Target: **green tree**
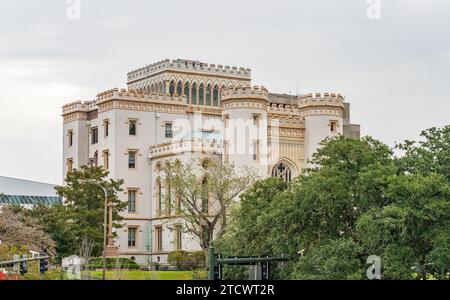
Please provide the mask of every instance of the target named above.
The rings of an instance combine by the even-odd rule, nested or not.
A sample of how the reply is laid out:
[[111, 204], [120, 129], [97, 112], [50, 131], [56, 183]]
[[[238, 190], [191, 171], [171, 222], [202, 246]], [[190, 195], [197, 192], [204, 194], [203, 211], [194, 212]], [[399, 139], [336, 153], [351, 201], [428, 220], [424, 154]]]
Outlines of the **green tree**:
[[[122, 226], [119, 222], [123, 219], [119, 213], [124, 210], [128, 203], [119, 200], [117, 196], [118, 192], [122, 191], [123, 180], [119, 180], [107, 179], [109, 172], [100, 167], [90, 166], [83, 166], [78, 170], [68, 173], [64, 186], [60, 186], [56, 188], [58, 194], [64, 198], [65, 203], [63, 212], [67, 221], [69, 238], [73, 239], [75, 245], [79, 248], [87, 241], [93, 245], [92, 255], [100, 255], [103, 247], [104, 206], [105, 199], [104, 192], [98, 186], [81, 180], [94, 180], [107, 189], [108, 193], [108, 202], [113, 205], [113, 227], [118, 228]], [[60, 220], [56, 220], [55, 225], [56, 226]], [[57, 235], [57, 230], [53, 232]]]
[[[448, 133], [447, 128], [427, 130], [428, 144], [411, 145], [402, 157], [396, 158], [389, 147], [369, 137], [355, 140], [338, 137], [327, 139], [313, 157], [311, 168], [288, 186], [272, 195], [256, 194], [253, 187], [243, 195], [241, 204], [233, 214], [231, 229], [218, 243], [224, 252], [232, 250], [240, 254], [261, 254], [263, 248], [271, 253], [286, 253], [293, 259], [276, 270], [273, 278], [332, 279], [352, 279], [365, 278], [366, 260], [369, 255], [380, 255], [383, 268], [382, 276], [386, 279], [408, 279], [449, 278], [450, 241], [448, 232], [450, 227], [450, 196], [447, 170], [448, 163], [444, 154], [449, 152]], [[271, 190], [273, 181], [258, 182], [257, 190]], [[426, 161], [415, 160], [418, 156], [427, 157]], [[428, 164], [436, 164], [432, 168]]]
[[360, 279], [364, 279], [365, 270], [360, 258], [361, 248], [359, 244], [350, 238], [341, 238], [334, 240], [326, 240], [323, 242], [312, 248], [308, 255], [301, 257], [295, 267], [295, 271], [293, 273], [293, 279], [310, 280], [321, 280]]
[[399, 149], [404, 151], [404, 155], [397, 160], [400, 169], [405, 172], [413, 173], [430, 174], [434, 173], [441, 174], [450, 182], [450, 124], [442, 128], [438, 128], [434, 127], [421, 132], [421, 140], [417, 141], [407, 140], [395, 146]]
[[32, 209], [23, 211], [39, 222], [42, 227], [52, 238], [56, 244], [56, 248], [57, 258], [60, 260], [77, 252], [79, 248], [76, 239], [75, 233], [71, 229], [72, 220], [67, 218], [68, 214], [67, 207], [62, 204], [51, 205], [37, 204]]
[[[433, 174], [427, 176], [419, 174], [404, 174], [392, 177], [386, 193], [392, 204], [380, 208], [373, 208], [365, 214], [358, 220], [357, 229], [358, 235], [367, 252], [380, 255], [385, 265], [384, 276], [388, 279], [413, 279], [412, 269], [416, 270], [419, 279], [427, 279], [427, 275], [431, 274], [435, 277], [444, 279], [448, 277], [448, 264], [445, 268], [450, 250], [447, 238], [443, 238], [447, 234], [450, 223], [450, 186], [443, 175]], [[448, 247], [443, 254], [443, 247]]]

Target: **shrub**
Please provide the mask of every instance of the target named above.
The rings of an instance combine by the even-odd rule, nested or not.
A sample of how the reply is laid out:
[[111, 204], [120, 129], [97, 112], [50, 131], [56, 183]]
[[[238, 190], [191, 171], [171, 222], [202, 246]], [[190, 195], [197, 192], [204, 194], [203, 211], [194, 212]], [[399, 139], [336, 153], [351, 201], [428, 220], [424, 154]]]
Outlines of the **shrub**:
[[[119, 260], [119, 264], [120, 268], [127, 269], [139, 269], [139, 265], [134, 261], [128, 258], [126, 258], [120, 257], [122, 258], [118, 258]], [[87, 263], [87, 268], [92, 269], [98, 269], [103, 268], [103, 261], [102, 257], [96, 257], [90, 259], [88, 265]], [[117, 258], [106, 258], [106, 268], [109, 269], [114, 269], [118, 267], [117, 263]]]
[[176, 251], [170, 253], [168, 257], [168, 262], [173, 265], [180, 269], [196, 269], [204, 267], [206, 265], [204, 252], [202, 251], [187, 252], [187, 251], [180, 250]]
[[168, 262], [173, 265], [180, 269], [185, 268], [187, 268], [189, 263], [188, 254], [188, 252], [180, 250], [181, 251], [175, 251], [171, 252], [168, 256]]
[[195, 251], [189, 253], [189, 257], [191, 264], [192, 269], [203, 268], [206, 266], [206, 262], [205, 253], [202, 251]]

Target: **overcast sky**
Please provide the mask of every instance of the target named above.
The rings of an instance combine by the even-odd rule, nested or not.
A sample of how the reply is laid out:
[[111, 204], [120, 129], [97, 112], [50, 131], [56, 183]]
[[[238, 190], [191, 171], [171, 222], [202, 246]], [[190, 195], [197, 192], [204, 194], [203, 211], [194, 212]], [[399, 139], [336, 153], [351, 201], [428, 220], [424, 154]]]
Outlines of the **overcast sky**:
[[271, 92], [341, 92], [352, 105], [352, 122], [362, 124], [362, 135], [371, 135], [392, 146], [397, 141], [416, 138], [422, 129], [450, 124], [450, 0], [381, 0], [381, 14], [365, 0], [290, 0], [250, 0], [204, 1], [188, 0], [141, 1], [81, 0], [80, 19], [74, 6], [78, 0], [0, 0], [0, 175], [60, 184], [62, 180], [62, 129], [61, 106], [71, 100], [93, 100], [98, 92], [115, 87], [125, 87], [127, 71], [166, 58], [189, 58], [210, 63], [248, 67], [252, 69], [253, 83], [265, 85]]

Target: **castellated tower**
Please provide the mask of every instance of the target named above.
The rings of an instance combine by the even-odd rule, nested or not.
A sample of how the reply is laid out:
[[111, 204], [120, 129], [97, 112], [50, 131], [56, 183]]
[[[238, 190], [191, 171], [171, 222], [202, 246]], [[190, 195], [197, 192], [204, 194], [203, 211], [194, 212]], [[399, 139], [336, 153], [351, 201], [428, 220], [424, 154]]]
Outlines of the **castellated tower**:
[[315, 95], [311, 94], [299, 97], [298, 104], [301, 116], [303, 116], [305, 121], [305, 126], [304, 149], [306, 159], [311, 159], [313, 155], [320, 146], [321, 141], [328, 137], [343, 134], [344, 108], [344, 98], [340, 94], [328, 93], [321, 94], [317, 92]]
[[267, 88], [260, 86], [237, 86], [237, 87], [225, 90], [222, 94], [221, 105], [223, 109], [222, 113], [224, 124], [223, 161], [233, 163], [237, 166], [247, 166], [253, 168], [262, 176], [266, 176], [267, 172], [267, 111], [269, 103]]

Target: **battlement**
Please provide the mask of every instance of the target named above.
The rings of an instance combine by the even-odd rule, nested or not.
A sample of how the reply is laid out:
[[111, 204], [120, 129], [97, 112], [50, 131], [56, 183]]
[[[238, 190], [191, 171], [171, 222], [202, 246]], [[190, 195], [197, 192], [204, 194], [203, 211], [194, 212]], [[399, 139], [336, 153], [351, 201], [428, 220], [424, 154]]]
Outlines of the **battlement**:
[[179, 59], [165, 59], [138, 69], [132, 71], [127, 74], [128, 83], [140, 80], [140, 79], [165, 71], [175, 70], [187, 71], [194, 73], [226, 76], [233, 77], [239, 77], [243, 79], [251, 79], [251, 69], [248, 68], [217, 64], [211, 64], [198, 61]]
[[62, 114], [64, 115], [75, 112], [88, 112], [94, 110], [96, 107], [96, 101], [87, 101], [83, 102], [79, 100], [67, 104], [62, 107]]
[[268, 101], [268, 93], [267, 89], [263, 86], [252, 86], [248, 85], [250, 86], [237, 86], [233, 88], [225, 89], [227, 90], [222, 91], [222, 102], [227, 100], [236, 99], [258, 99]]
[[150, 146], [149, 151], [149, 157], [154, 158], [163, 156], [164, 157], [175, 154], [187, 153], [199, 153], [220, 154], [222, 150], [221, 141], [203, 138], [192, 138], [190, 139], [177, 141], [154, 145]]
[[133, 100], [153, 102], [163, 102], [169, 104], [186, 104], [186, 96], [173, 96], [160, 94], [141, 90], [131, 89], [121, 89], [115, 88], [102, 92], [97, 95], [97, 102], [103, 102], [109, 100], [117, 99], [122, 100]]
[[344, 105], [343, 104], [344, 98], [341, 94], [331, 93], [323, 93], [325, 94], [317, 93], [314, 94], [310, 93], [310, 94], [299, 96], [298, 101], [298, 105], [300, 109], [311, 107], [329, 106], [342, 107], [343, 109]]
[[275, 103], [271, 103], [268, 110], [269, 113], [284, 114], [288, 115], [292, 114], [294, 115], [298, 113], [299, 111], [298, 107], [295, 105], [283, 104]]

